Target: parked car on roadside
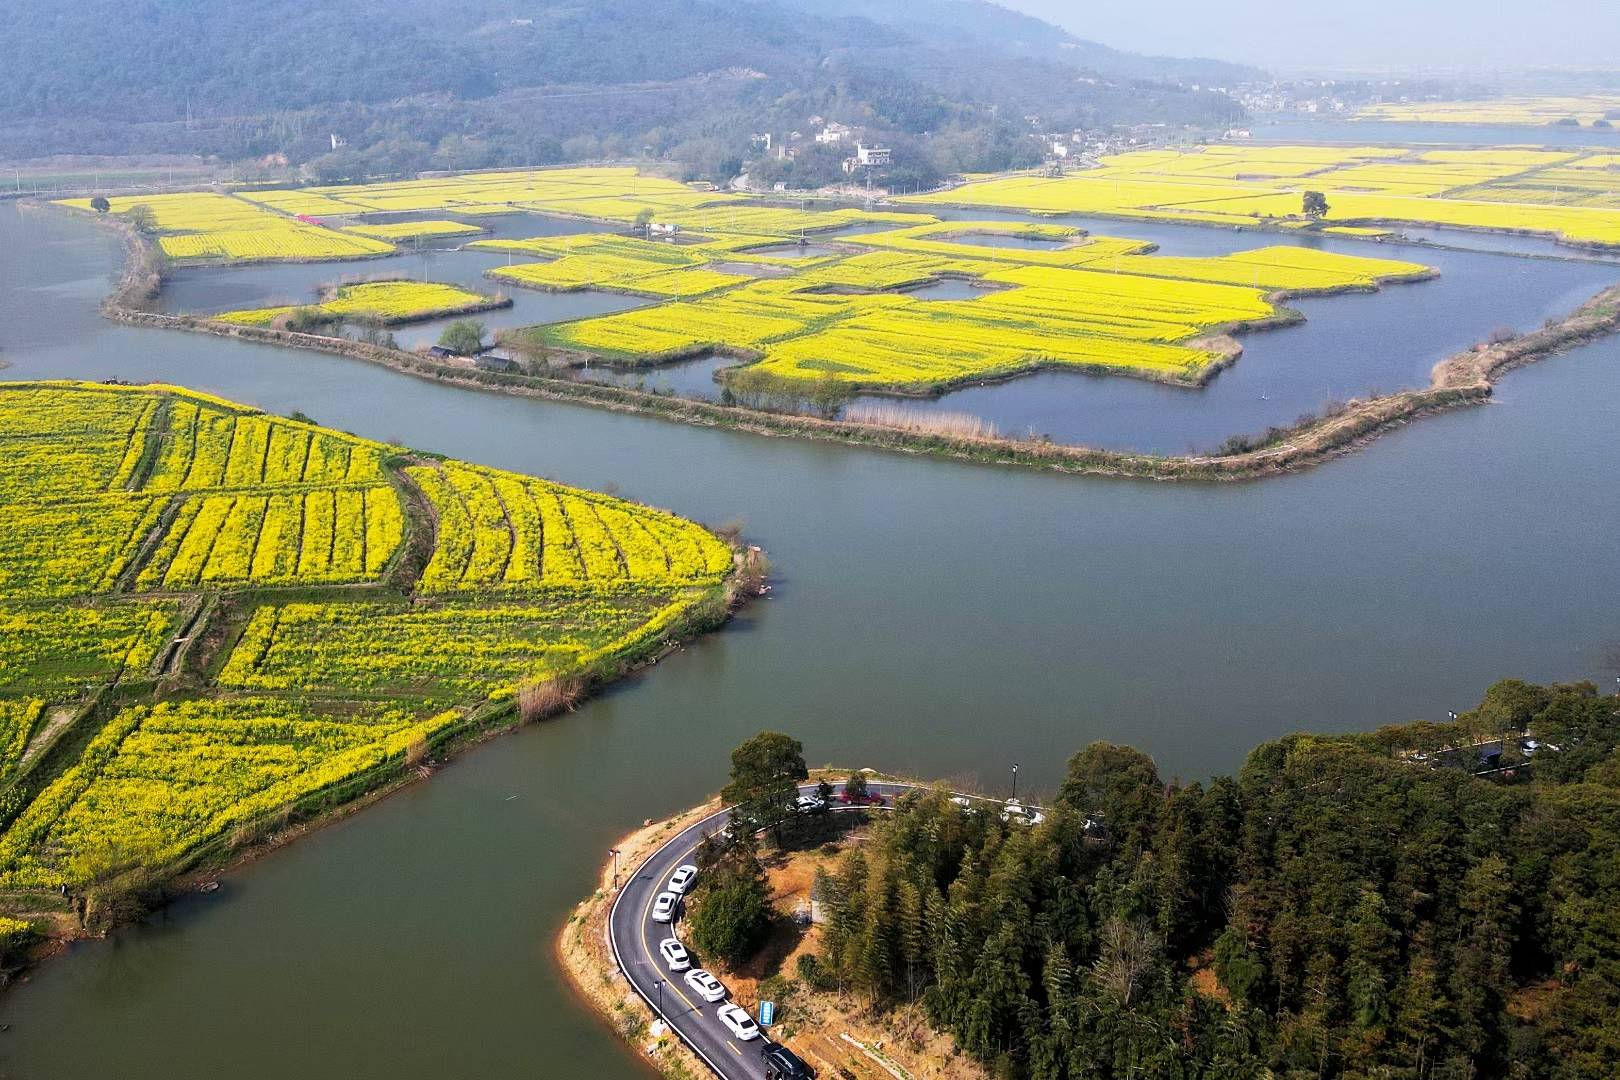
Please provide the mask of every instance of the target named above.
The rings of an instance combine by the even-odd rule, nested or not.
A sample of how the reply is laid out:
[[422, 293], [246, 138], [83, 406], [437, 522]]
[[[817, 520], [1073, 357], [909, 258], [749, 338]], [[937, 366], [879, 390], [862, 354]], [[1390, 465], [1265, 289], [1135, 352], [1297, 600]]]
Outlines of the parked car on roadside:
[[736, 1004], [725, 1004], [717, 1012], [717, 1016], [738, 1040], [746, 1041], [760, 1037], [760, 1028], [746, 1010]]
[[660, 941], [659, 950], [669, 970], [677, 973], [690, 969], [691, 965], [690, 955], [683, 945], [678, 939], [671, 937]]
[[778, 1045], [767, 1047], [762, 1056], [765, 1067], [765, 1080], [815, 1080], [816, 1073], [801, 1059], [788, 1048]]
[[686, 976], [686, 983], [706, 1001], [711, 1003], [723, 1000], [727, 993], [726, 989], [715, 976], [702, 968], [690, 970]]
[[1005, 804], [1002, 816], [1003, 821], [1031, 826], [1041, 824], [1045, 819], [1045, 815], [1036, 809], [1024, 805], [1014, 798]]
[[684, 895], [699, 872], [697, 866], [686, 864], [677, 868], [672, 875], [667, 886], [668, 891], [680, 895]]

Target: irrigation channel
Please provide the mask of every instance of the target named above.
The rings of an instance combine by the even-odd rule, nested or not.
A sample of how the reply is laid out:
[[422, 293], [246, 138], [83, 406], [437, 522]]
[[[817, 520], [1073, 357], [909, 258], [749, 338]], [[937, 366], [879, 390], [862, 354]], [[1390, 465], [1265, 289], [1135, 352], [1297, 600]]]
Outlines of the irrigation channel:
[[[1053, 792], [1068, 754], [1097, 738], [1131, 743], [1154, 755], [1166, 778], [1235, 770], [1254, 743], [1290, 731], [1364, 729], [1465, 707], [1502, 675], [1545, 681], [1592, 677], [1620, 595], [1620, 475], [1615, 446], [1620, 342], [1610, 338], [1507, 375], [1492, 405], [1426, 418], [1317, 470], [1243, 485], [1158, 484], [995, 468], [710, 429], [591, 408], [446, 388], [339, 357], [109, 323], [95, 313], [121, 257], [117, 243], [85, 220], [0, 206], [0, 376], [162, 379], [458, 458], [603, 487], [715, 524], [740, 517], [778, 567], [772, 599], [574, 713], [485, 744], [432, 778], [227, 876], [220, 891], [187, 899], [105, 941], [79, 944], [0, 999], [0, 1075], [28, 1080], [145, 1080], [228, 1071], [241, 1080], [424, 1080], [446, 1076], [635, 1079], [646, 1071], [569, 991], [552, 957], [552, 940], [616, 839], [640, 823], [698, 803], [722, 785], [730, 747], [764, 727], [796, 733], [814, 764], [867, 765], [997, 793], [1020, 761], [1019, 791]], [[1403, 355], [1443, 312], [1402, 308], [1397, 291], [1349, 299], [1365, 356]], [[1481, 255], [1511, 297], [1561, 264]], [[1552, 308], [1593, 290], [1569, 281], [1538, 301]], [[1489, 305], [1466, 313], [1472, 337], [1504, 317]], [[1320, 358], [1293, 352], [1287, 361], [1316, 372]]]

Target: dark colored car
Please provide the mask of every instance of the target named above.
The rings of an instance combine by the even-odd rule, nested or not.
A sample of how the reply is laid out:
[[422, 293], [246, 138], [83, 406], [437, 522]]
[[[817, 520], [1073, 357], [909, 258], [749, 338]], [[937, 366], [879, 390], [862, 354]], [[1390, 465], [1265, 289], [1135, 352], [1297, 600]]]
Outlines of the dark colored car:
[[765, 1074], [767, 1080], [813, 1080], [815, 1073], [804, 1061], [784, 1046], [772, 1045], [764, 1052]]

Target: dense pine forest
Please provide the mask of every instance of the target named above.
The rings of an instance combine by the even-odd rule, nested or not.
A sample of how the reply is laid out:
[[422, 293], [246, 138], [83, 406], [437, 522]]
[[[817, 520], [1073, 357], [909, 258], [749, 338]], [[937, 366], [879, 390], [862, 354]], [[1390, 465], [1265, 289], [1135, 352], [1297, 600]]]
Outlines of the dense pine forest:
[[1447, 725], [1421, 724], [1350, 736], [1295, 735], [1257, 747], [1237, 775], [1202, 783], [1167, 782], [1143, 754], [1099, 743], [1074, 755], [1046, 824], [1031, 829], [955, 805], [943, 791], [904, 799], [817, 884], [829, 912], [820, 955], [800, 962], [799, 978], [885, 1006], [914, 1001], [997, 1076], [1041, 1078], [1210, 1077], [1613, 1077], [1620, 1054], [1620, 701], [1587, 684], [1541, 687], [1510, 680], [1493, 686], [1479, 707]]

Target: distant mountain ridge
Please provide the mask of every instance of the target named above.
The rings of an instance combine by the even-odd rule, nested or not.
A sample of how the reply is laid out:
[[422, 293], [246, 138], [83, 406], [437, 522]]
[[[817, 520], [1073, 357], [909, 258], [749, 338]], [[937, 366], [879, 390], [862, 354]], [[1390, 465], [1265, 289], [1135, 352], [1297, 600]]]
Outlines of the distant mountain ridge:
[[325, 0], [11, 0], [5, 64], [0, 64], [0, 158], [67, 153], [201, 153], [232, 159], [281, 158], [303, 163], [346, 147], [373, 156], [353, 166], [371, 173], [639, 154], [704, 158], [708, 174], [748, 150], [749, 132], [799, 130], [818, 114], [901, 136], [987, 131], [959, 141], [944, 169], [1006, 159], [959, 150], [970, 143], [1005, 147], [1028, 131], [1030, 115], [1053, 131], [1133, 122], [1218, 128], [1240, 111], [1227, 96], [1191, 89], [1240, 78], [1248, 70], [1219, 62], [1135, 56], [1079, 39], [1049, 23], [977, 0]]
[[1121, 51], [1095, 41], [1079, 38], [1053, 23], [982, 0], [831, 0], [779, 0], [787, 5], [822, 14], [861, 18], [931, 40], [1061, 62], [1111, 78], [1194, 81], [1222, 85], [1262, 78], [1266, 73], [1252, 66], [1213, 59], [1152, 56]]

